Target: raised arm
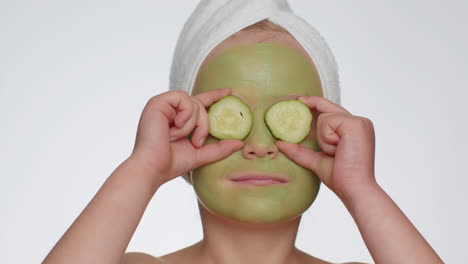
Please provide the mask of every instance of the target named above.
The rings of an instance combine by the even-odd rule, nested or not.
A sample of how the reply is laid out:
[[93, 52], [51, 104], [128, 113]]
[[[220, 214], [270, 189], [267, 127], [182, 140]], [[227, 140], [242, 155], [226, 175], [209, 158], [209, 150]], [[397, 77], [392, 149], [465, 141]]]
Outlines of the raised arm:
[[87, 206], [58, 242], [45, 259], [43, 263], [118, 263], [124, 252], [149, 202], [160, 185], [154, 180], [161, 177], [148, 172], [140, 161], [132, 157], [122, 163], [110, 176]]
[[315, 172], [320, 178], [343, 202], [355, 221], [370, 253], [375, 262], [379, 264], [408, 263], [443, 263], [437, 254], [388, 195], [382, 190], [375, 180], [374, 173], [375, 139], [373, 124], [369, 119], [352, 115], [345, 109], [323, 98], [315, 96], [299, 98], [312, 109], [316, 109], [320, 113], [317, 123], [317, 139], [322, 152], [316, 152], [300, 145], [278, 141], [277, 145], [281, 152], [300, 165]]
[[370, 184], [370, 185], [358, 187], [354, 190], [340, 197], [355, 221], [366, 244], [372, 256], [376, 263], [422, 263], [426, 264], [435, 263], [443, 263], [437, 254], [394, 202], [384, 191], [378, 184]]
[[[167, 92], [154, 97], [149, 100], [141, 116], [134, 149], [130, 157], [126, 160], [115, 170], [83, 211], [50, 252], [43, 263], [120, 263], [130, 240], [150, 200], [161, 185], [195, 168], [224, 158], [242, 147], [243, 143], [236, 140], [224, 140], [203, 146], [203, 139], [207, 136], [209, 128], [207, 115], [205, 109], [215, 101], [226, 95], [230, 94], [230, 90], [216, 90], [191, 97], [186, 92]], [[190, 140], [185, 137], [194, 131]]]

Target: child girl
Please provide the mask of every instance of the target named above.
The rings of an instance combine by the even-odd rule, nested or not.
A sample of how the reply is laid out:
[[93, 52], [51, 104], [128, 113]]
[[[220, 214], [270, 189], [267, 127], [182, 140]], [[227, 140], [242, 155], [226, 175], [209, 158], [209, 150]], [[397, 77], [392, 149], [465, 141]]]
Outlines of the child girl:
[[[375, 263], [442, 263], [439, 257], [392, 200], [380, 187], [374, 178], [374, 129], [371, 121], [365, 117], [355, 116], [337, 103], [330, 100], [320, 72], [320, 66], [294, 37], [281, 27], [265, 20], [243, 29], [225, 39], [209, 52], [196, 72], [196, 78], [190, 92], [175, 89], [152, 97], [145, 106], [139, 123], [133, 152], [110, 176], [96, 195], [48, 255], [43, 263], [274, 263], [329, 263], [295, 248], [295, 241], [301, 216], [312, 204], [322, 183], [332, 190], [342, 201], [355, 221]], [[126, 248], [150, 200], [165, 183], [182, 175], [192, 184], [197, 195], [203, 228], [203, 237], [198, 243], [172, 253], [158, 257], [140, 253], [125, 253]], [[264, 121], [266, 109], [278, 102], [293, 99], [300, 100], [310, 108], [314, 116], [309, 135], [300, 143], [287, 143], [274, 137]], [[212, 104], [229, 95], [235, 95], [250, 108], [253, 118], [252, 127], [247, 137], [242, 140], [213, 138], [209, 133], [210, 127], [207, 111]]]

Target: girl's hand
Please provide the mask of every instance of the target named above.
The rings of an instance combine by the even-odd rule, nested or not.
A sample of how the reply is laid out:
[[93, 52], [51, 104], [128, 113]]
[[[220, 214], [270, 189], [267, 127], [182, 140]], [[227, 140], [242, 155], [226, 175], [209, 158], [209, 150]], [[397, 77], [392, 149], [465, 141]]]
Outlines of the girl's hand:
[[[183, 91], [169, 91], [151, 98], [144, 109], [139, 122], [135, 145], [131, 157], [140, 161], [155, 179], [155, 183], [161, 185], [200, 166], [223, 159], [243, 147], [243, 142], [236, 140], [223, 140], [203, 146], [204, 141], [209, 133], [209, 121], [206, 108], [223, 97], [231, 94], [231, 90], [228, 88], [215, 90], [193, 96]], [[191, 139], [185, 138], [193, 131]]]
[[293, 161], [317, 174], [321, 181], [341, 198], [343, 196], [347, 197], [353, 191], [364, 185], [375, 184], [374, 172], [375, 138], [373, 124], [369, 119], [362, 117], [351, 115], [347, 110], [336, 104], [324, 98], [317, 96], [306, 96], [298, 98], [303, 102], [309, 106], [311, 110], [316, 109], [319, 113], [316, 133], [318, 142], [322, 152], [316, 152], [310, 149], [297, 144], [286, 143], [278, 140], [276, 143], [280, 151]]

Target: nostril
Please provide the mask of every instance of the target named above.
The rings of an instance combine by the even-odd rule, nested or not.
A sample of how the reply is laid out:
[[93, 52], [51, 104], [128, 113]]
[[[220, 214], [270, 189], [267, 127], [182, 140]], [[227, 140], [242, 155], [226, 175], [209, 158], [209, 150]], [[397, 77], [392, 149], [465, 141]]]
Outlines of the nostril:
[[245, 146], [242, 153], [245, 158], [253, 160], [253, 159], [258, 158], [267, 157], [270, 159], [274, 159], [278, 155], [278, 151], [276, 147], [274, 146], [264, 145], [260, 145], [252, 143], [245, 145]]

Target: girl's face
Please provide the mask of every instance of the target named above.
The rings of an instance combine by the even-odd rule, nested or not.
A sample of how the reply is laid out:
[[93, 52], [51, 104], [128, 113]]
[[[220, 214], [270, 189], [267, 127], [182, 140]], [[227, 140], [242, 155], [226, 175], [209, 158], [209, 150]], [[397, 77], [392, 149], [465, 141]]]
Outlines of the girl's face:
[[[275, 144], [275, 139], [264, 122], [265, 111], [274, 103], [283, 100], [294, 99], [300, 95], [311, 95], [322, 96], [322, 91], [318, 75], [313, 65], [297, 50], [282, 44], [272, 43], [255, 43], [228, 48], [214, 57], [200, 69], [194, 88], [193, 95], [216, 89], [230, 87], [233, 94], [242, 99], [250, 108], [254, 117], [252, 130], [244, 140], [244, 147], [223, 160], [199, 168], [193, 171], [193, 186], [201, 204], [212, 213], [240, 221], [255, 223], [273, 223], [292, 219], [298, 217], [312, 204], [319, 190], [320, 182], [315, 174], [291, 161], [279, 152]], [[268, 185], [260, 186], [236, 183], [226, 178], [232, 172], [271, 172], [287, 175], [289, 182], [277, 185]], [[313, 122], [313, 126], [308, 137], [299, 144], [319, 151], [314, 129], [316, 122]], [[216, 138], [209, 136], [204, 144], [216, 142]], [[314, 121], [318, 118], [314, 112]]]

